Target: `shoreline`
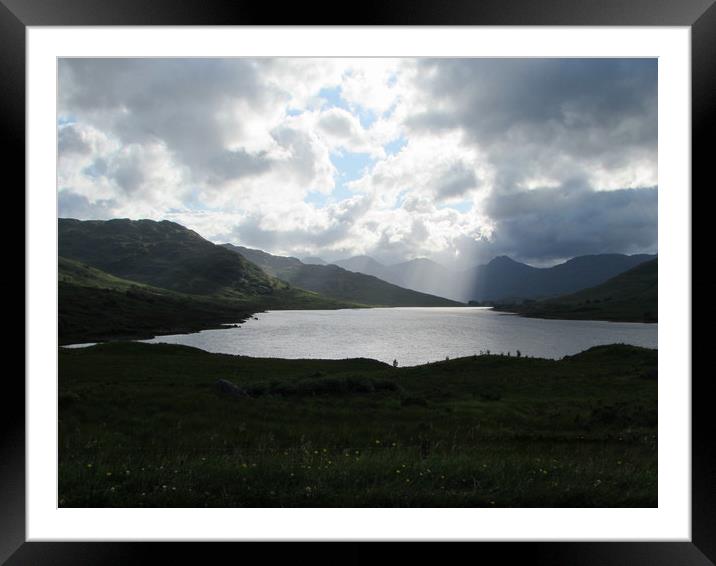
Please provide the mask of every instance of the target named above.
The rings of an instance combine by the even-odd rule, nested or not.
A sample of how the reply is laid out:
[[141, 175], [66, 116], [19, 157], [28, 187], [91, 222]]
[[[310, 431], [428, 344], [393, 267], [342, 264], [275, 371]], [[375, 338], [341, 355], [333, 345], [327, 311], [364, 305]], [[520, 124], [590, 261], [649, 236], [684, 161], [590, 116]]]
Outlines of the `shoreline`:
[[631, 317], [620, 318], [614, 317], [607, 317], [593, 318], [574, 316], [568, 317], [562, 316], [569, 313], [556, 313], [553, 315], [546, 313], [522, 312], [516, 309], [511, 311], [509, 307], [495, 306], [491, 308], [496, 312], [508, 314], [512, 314], [526, 318], [549, 320], [580, 321], [607, 322], [622, 323], [645, 324], [658, 324], [658, 320], [637, 320]]
[[[137, 344], [152, 348], [175, 347], [188, 350], [194, 350], [210, 356], [228, 356], [241, 358], [258, 362], [262, 361], [282, 363], [295, 363], [299, 365], [305, 363], [330, 362], [349, 362], [357, 360], [363, 360], [392, 367], [390, 363], [378, 359], [365, 356], [359, 356], [340, 358], [295, 358], [256, 356], [241, 354], [234, 354], [219, 352], [214, 352], [197, 347], [183, 344], [164, 342], [144, 342], [145, 338], [134, 340], [112, 340], [73, 344], [58, 345], [58, 349], [66, 351], [75, 350], [82, 350], [104, 345]], [[545, 362], [558, 362], [580, 356], [594, 350], [624, 347], [658, 353], [658, 347], [654, 348], [623, 343], [610, 343], [595, 345], [571, 354], [566, 354], [560, 358], [554, 358], [525, 355], [519, 356], [502, 353], [483, 353], [452, 357], [448, 359], [441, 359], [413, 365], [402, 365], [395, 369], [407, 369], [428, 368], [445, 364], [458, 363], [473, 360], [491, 358], [509, 360], [525, 360]]]

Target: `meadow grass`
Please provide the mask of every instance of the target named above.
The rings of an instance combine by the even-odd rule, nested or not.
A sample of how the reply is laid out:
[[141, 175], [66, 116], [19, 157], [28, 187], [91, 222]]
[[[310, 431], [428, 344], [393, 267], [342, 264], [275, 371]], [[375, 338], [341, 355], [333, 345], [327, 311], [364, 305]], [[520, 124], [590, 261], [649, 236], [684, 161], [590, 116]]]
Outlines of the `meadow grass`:
[[[394, 368], [373, 360], [282, 360], [223, 355], [177, 345], [108, 342], [90, 348], [59, 351], [59, 505], [65, 507], [392, 507], [648, 507], [657, 506], [656, 351], [621, 345], [599, 347], [559, 361], [501, 356], [474, 356], [409, 368]], [[214, 385], [217, 379], [231, 380], [247, 393], [239, 398], [221, 396]]]

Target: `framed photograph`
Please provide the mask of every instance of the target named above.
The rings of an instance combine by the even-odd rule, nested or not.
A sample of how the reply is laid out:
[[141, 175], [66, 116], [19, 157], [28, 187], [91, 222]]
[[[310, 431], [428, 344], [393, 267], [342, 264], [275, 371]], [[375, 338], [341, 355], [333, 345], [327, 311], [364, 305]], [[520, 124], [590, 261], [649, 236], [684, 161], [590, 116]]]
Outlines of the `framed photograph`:
[[[548, 564], [712, 564], [716, 559], [716, 483], [708, 385], [692, 380], [691, 281], [692, 184], [705, 176], [706, 137], [713, 128], [716, 10], [709, 1], [663, 4], [583, 1], [572, 5], [408, 2], [369, 7], [354, 21], [320, 21], [294, 7], [280, 15], [256, 6], [65, 2], [61, 8], [38, 1], [1, 0], [3, 116], [16, 183], [25, 186], [25, 384], [14, 379], [7, 394], [24, 399], [5, 414], [0, 555], [8, 564], [141, 563], [174, 557], [193, 562], [206, 555], [207, 542], [298, 541], [342, 542], [336, 550], [358, 563], [381, 541], [476, 541], [483, 556]], [[276, 558], [321, 554], [321, 548], [279, 545]]]

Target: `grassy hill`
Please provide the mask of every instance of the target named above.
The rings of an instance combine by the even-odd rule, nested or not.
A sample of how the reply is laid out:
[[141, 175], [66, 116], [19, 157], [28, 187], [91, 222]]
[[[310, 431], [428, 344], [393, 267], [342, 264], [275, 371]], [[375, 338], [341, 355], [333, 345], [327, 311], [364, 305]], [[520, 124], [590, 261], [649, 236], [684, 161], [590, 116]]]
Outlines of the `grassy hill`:
[[203, 239], [197, 234], [175, 223], [140, 220], [81, 221], [70, 219], [58, 219], [59, 245], [58, 281], [59, 303], [59, 339], [62, 344], [123, 338], [147, 338], [155, 335], [189, 332], [242, 321], [252, 312], [269, 309], [296, 308], [338, 308], [355, 307], [354, 303], [323, 297], [316, 293], [297, 288], [268, 275], [257, 266], [238, 255]]
[[220, 327], [224, 324], [242, 322], [254, 311], [290, 306], [294, 308], [340, 308], [348, 305], [320, 297], [302, 290], [289, 288], [278, 290], [272, 294], [244, 301], [230, 298], [180, 293], [120, 278], [76, 261], [60, 257], [58, 264], [59, 317], [58, 326], [60, 344], [127, 338], [149, 338], [156, 335], [181, 333]]
[[496, 307], [500, 310], [505, 310], [532, 317], [570, 319], [584, 319], [635, 322], [658, 322], [658, 259], [653, 259], [612, 278], [604, 283], [578, 292], [553, 299], [525, 303], [518, 305], [507, 305]]
[[[214, 354], [183, 346], [133, 343], [115, 343], [59, 352], [59, 507], [68, 507], [550, 507], [653, 507], [657, 505], [657, 351], [621, 345], [603, 346], [560, 360], [490, 356], [474, 356], [414, 367], [394, 368], [373, 360], [281, 360]], [[243, 391], [239, 399], [220, 395], [215, 387], [218, 379], [230, 380]]]
[[61, 344], [122, 338], [148, 338], [159, 334], [180, 333], [218, 327], [223, 323], [234, 323], [245, 320], [253, 310], [237, 302], [183, 294], [115, 277], [84, 264], [64, 258], [59, 258], [58, 311], [58, 331]]
[[228, 298], [249, 299], [272, 294], [286, 285], [266, 275], [258, 266], [202, 238], [199, 234], [173, 222], [165, 221], [115, 219], [106, 221], [82, 221], [71, 219], [58, 219], [59, 256], [82, 262], [115, 276], [178, 292], [200, 295], [224, 296]]
[[316, 292], [326, 297], [371, 306], [460, 306], [462, 303], [400, 287], [369, 275], [350, 271], [336, 265], [325, 265], [305, 264], [296, 258], [277, 256], [261, 251], [225, 243], [226, 250], [231, 250], [259, 266], [267, 273], [300, 288]]

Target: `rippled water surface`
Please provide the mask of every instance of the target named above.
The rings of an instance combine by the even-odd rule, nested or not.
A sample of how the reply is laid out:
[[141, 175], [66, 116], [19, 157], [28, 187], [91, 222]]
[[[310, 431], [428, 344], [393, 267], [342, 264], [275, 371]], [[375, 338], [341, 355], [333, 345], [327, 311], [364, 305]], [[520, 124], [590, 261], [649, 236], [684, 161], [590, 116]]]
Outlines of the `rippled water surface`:
[[146, 341], [182, 344], [196, 347], [212, 352], [264, 357], [333, 359], [363, 357], [389, 362], [395, 359], [403, 366], [475, 354], [488, 350], [493, 353], [521, 351], [523, 355], [554, 358], [576, 353], [598, 344], [624, 343], [653, 348], [657, 347], [657, 324], [530, 319], [477, 307], [459, 308], [386, 308], [364, 309], [273, 311], [262, 313], [235, 328], [202, 331], [193, 334], [162, 336]]

